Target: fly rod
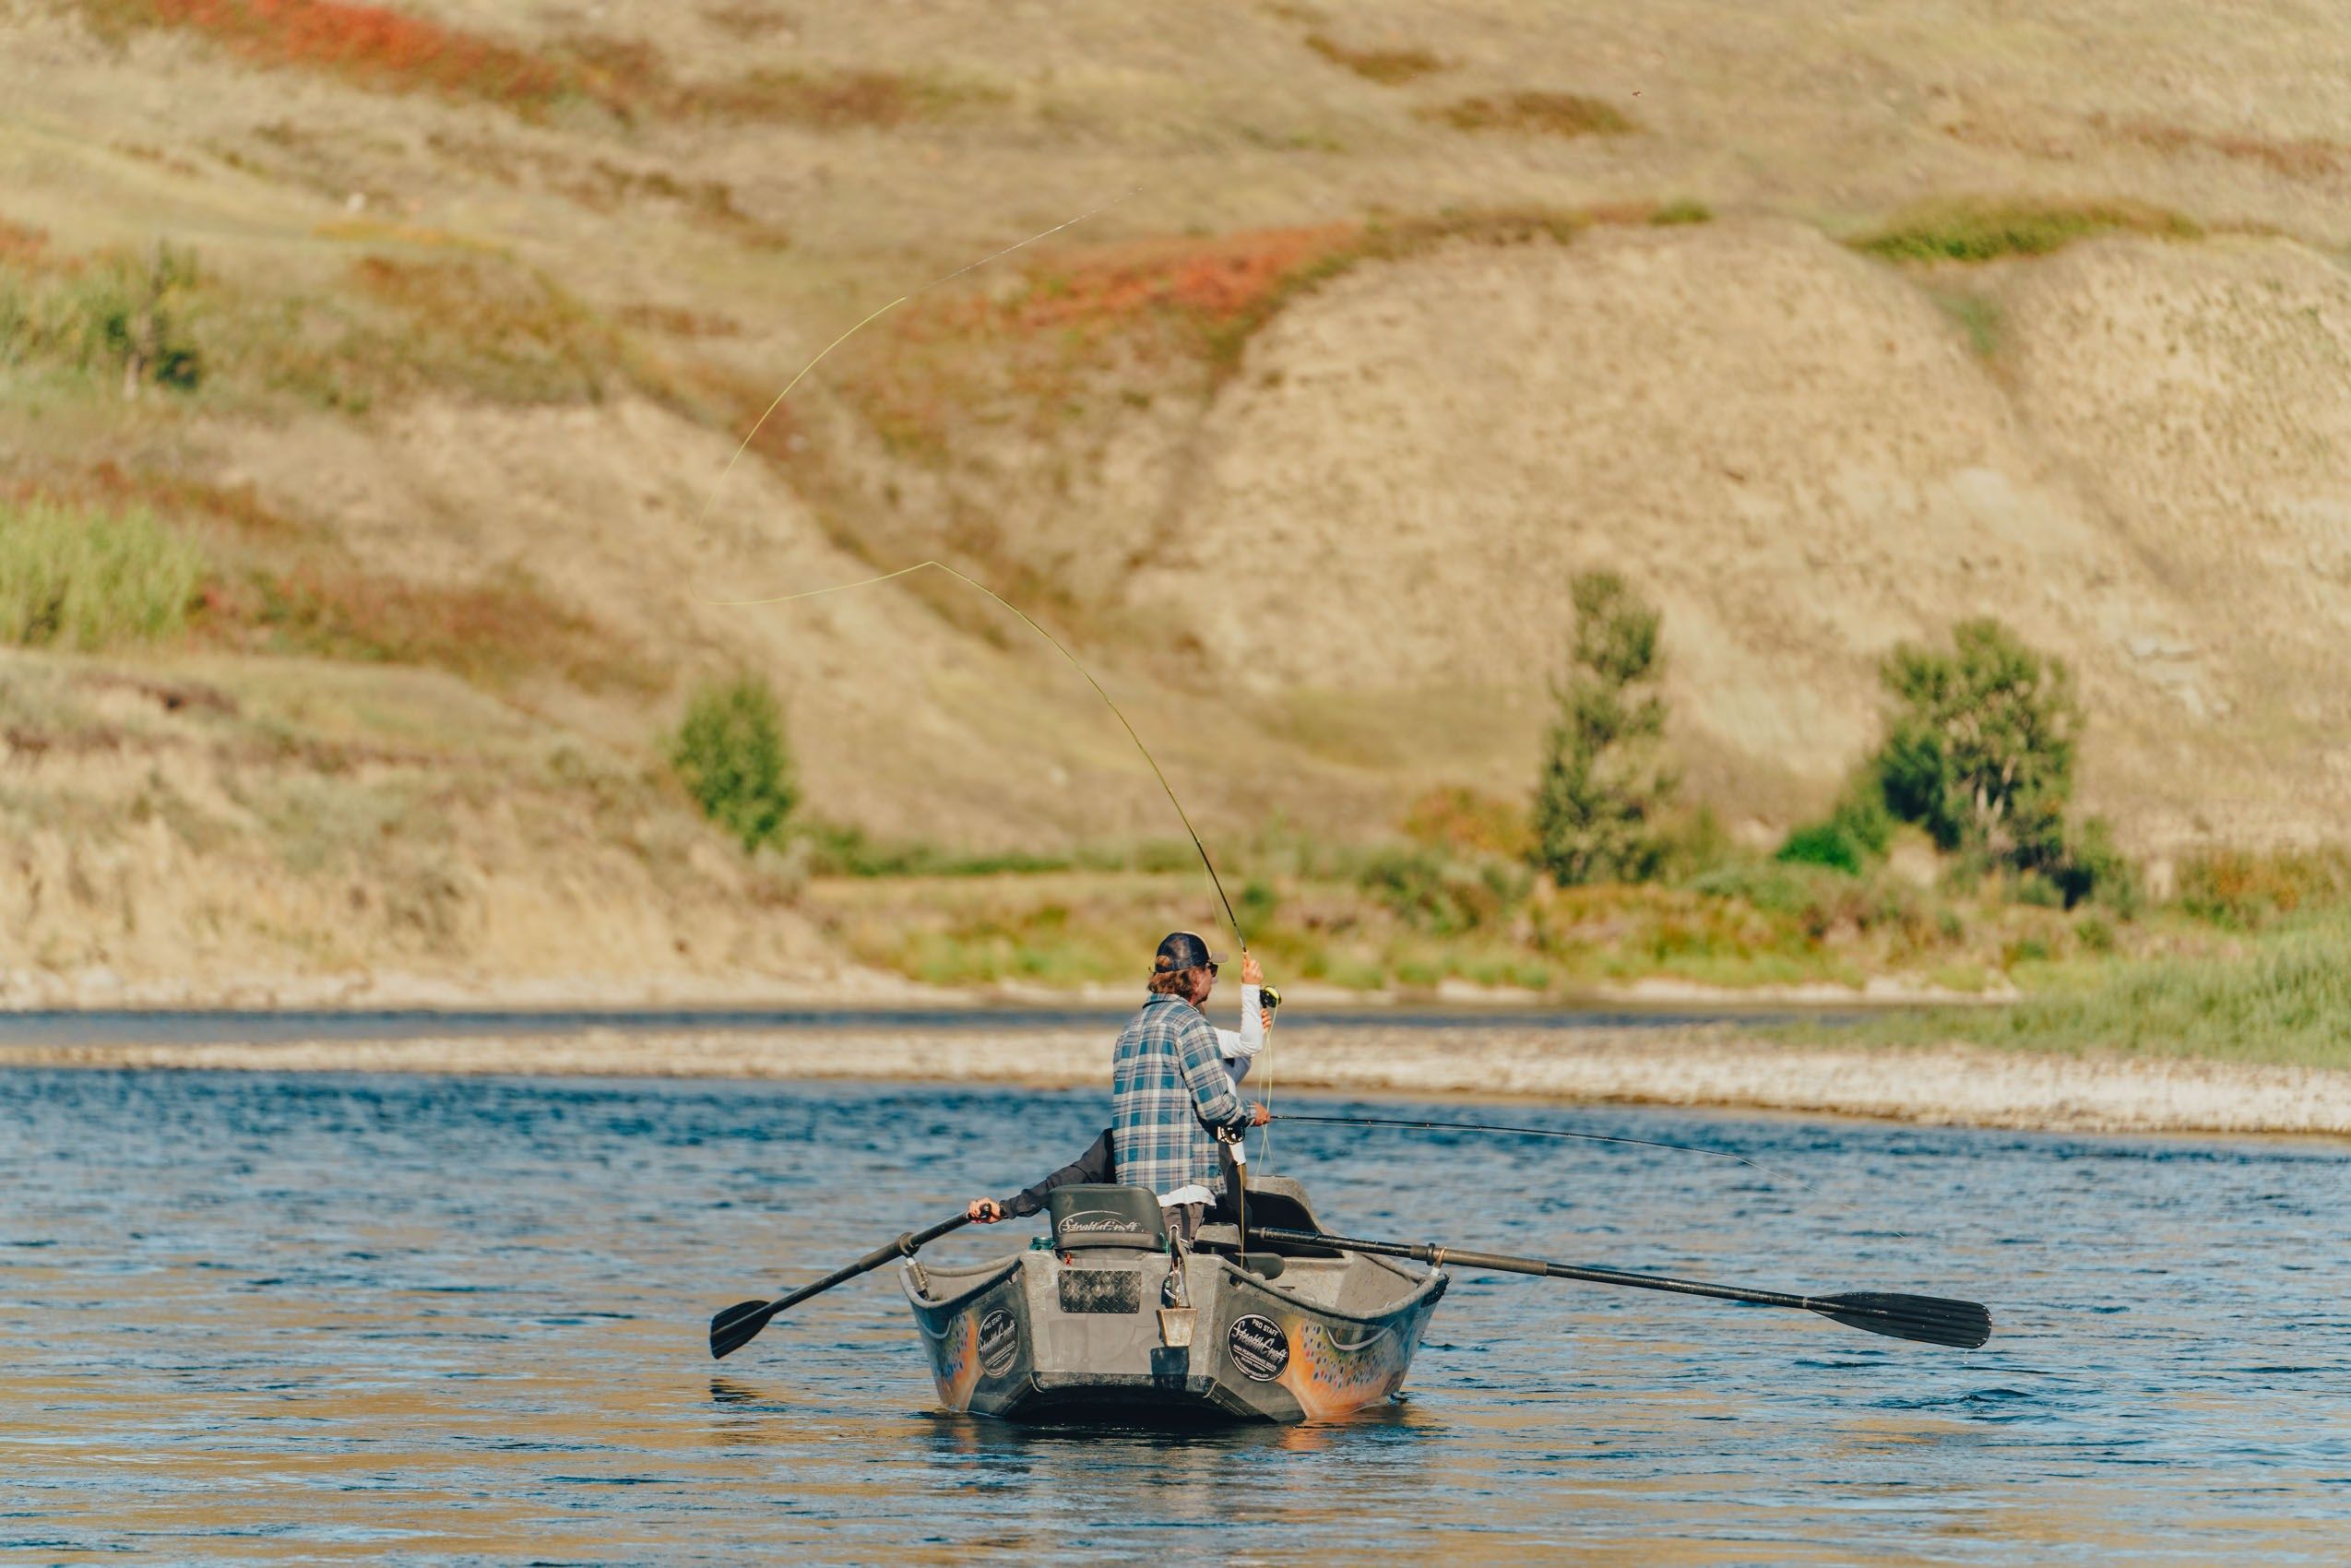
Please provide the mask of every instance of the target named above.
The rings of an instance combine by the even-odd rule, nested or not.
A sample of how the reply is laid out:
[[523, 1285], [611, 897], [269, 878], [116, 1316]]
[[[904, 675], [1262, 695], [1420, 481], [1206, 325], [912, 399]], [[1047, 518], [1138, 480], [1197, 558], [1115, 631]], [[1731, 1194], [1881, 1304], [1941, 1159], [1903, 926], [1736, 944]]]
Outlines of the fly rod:
[[[1815, 1184], [1797, 1175], [1730, 1151], [1624, 1135], [1525, 1126], [1379, 1117], [1283, 1112], [1272, 1115], [1272, 1120], [1338, 1125], [1476, 1133], [1587, 1142], [1688, 1153], [1740, 1164], [1775, 1182], [1787, 1182], [1877, 1225], [1877, 1218], [1850, 1203], [1822, 1192]], [[1887, 1233], [1907, 1240], [1907, 1233], [1890, 1229]]]

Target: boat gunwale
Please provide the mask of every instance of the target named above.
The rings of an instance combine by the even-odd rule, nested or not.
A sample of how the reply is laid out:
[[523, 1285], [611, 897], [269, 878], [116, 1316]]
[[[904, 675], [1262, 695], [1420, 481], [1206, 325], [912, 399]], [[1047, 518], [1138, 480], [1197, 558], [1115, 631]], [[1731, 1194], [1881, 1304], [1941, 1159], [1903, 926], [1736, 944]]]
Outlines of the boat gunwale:
[[[1391, 1271], [1414, 1283], [1413, 1289], [1392, 1303], [1371, 1313], [1362, 1313], [1313, 1302], [1279, 1288], [1271, 1282], [1239, 1266], [1230, 1257], [1221, 1253], [1208, 1253], [1228, 1274], [1296, 1309], [1321, 1316], [1365, 1325], [1383, 1324], [1429, 1300], [1432, 1291], [1441, 1297], [1451, 1279], [1440, 1266], [1422, 1276], [1413, 1276], [1402, 1269]], [[1365, 1253], [1342, 1252], [1341, 1255], [1378, 1263], [1384, 1262]]]
[[908, 1257], [901, 1265], [901, 1289], [912, 1305], [922, 1311], [942, 1312], [955, 1310], [1019, 1271], [1029, 1253], [1024, 1252], [1013, 1253], [994, 1262], [972, 1265], [967, 1269], [923, 1269], [920, 1277], [927, 1279], [934, 1272], [979, 1275], [977, 1282], [951, 1296], [934, 1299], [918, 1293], [914, 1258]]

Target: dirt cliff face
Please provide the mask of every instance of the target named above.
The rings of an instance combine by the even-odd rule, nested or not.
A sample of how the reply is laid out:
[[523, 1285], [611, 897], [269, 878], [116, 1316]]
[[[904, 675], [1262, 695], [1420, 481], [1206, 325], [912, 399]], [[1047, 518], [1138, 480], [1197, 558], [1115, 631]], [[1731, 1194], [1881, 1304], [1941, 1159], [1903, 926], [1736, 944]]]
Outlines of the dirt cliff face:
[[[783, 933], [774, 873], [729, 862], [660, 778], [659, 738], [699, 678], [749, 667], [783, 690], [811, 811], [888, 837], [995, 849], [1170, 836], [1175, 825], [1149, 772], [1080, 677], [999, 610], [937, 578], [780, 606], [739, 604], [947, 559], [1034, 610], [1120, 695], [1209, 831], [1236, 835], [1280, 814], [1332, 837], [1374, 837], [1428, 784], [1526, 789], [1577, 570], [1617, 568], [1665, 608], [1675, 745], [1696, 791], [1761, 835], [1818, 807], [1876, 731], [1876, 662], [1893, 643], [1994, 613], [2076, 666], [2091, 719], [2083, 790], [2139, 849], [2331, 836], [2351, 799], [2341, 664], [2351, 636], [2351, 160], [2336, 111], [2351, 36], [2322, 10], [2242, 21], [2191, 4], [1773, 7], [1490, 4], [1198, 5], [1153, 19], [1124, 6], [635, 5], [521, 12], [481, 0], [374, 9], [302, 0], [299, 29], [259, 27], [246, 6], [18, 0], [0, 96], [0, 493], [140, 501], [217, 552], [222, 608], [182, 643], [6, 656], [0, 690], [8, 739], [0, 966], [174, 974], [196, 961], [321, 973], [362, 950], [577, 974], [661, 959], [680, 975], [817, 962], [821, 932]], [[62, 327], [112, 248], [144, 255], [158, 239], [194, 248], [202, 386], [172, 389]], [[443, 620], [368, 638], [303, 631], [246, 579], [328, 561], [362, 629], [424, 602]], [[783, 383], [876, 306], [1124, 194], [1086, 224], [916, 296], [832, 351], [737, 463], [734, 446]], [[1874, 255], [1849, 243], [1961, 197], [1995, 217]], [[555, 634], [450, 612], [495, 586]], [[161, 682], [217, 693], [220, 706], [166, 712], [122, 692]], [[670, 911], [645, 929], [590, 909], [588, 888]], [[497, 795], [565, 830], [500, 836]]]
[[2152, 780], [2131, 807], [2146, 832], [2268, 839], [2331, 837], [2351, 779], [2342, 671], [2351, 623], [2351, 276], [2334, 260], [2275, 240], [2223, 240], [2188, 247], [2106, 244], [2084, 247], [2019, 274], [2006, 292], [2017, 404], [2055, 451], [2110, 538], [2180, 607], [2173, 636], [2135, 638], [2124, 647], [2143, 679], [2177, 695], [2175, 724], [2145, 723], [2119, 747], [2152, 776], [2168, 761], [2192, 785], [2166, 790]]
[[[2309, 830], [2342, 808], [2344, 777], [2319, 737], [2340, 722], [2339, 693], [2319, 673], [2343, 652], [2351, 273], [2281, 241], [2104, 241], [1989, 281], [2001, 325], [1988, 357], [1918, 281], [1786, 224], [1719, 222], [1703, 229], [1597, 232], [1565, 246], [1456, 247], [1419, 261], [1364, 269], [1292, 308], [1253, 344], [1246, 368], [1216, 402], [1184, 529], [1218, 592], [1198, 607], [1199, 639], [1230, 678], [1265, 690], [1395, 697], [1475, 691], [1532, 718], [1566, 634], [1567, 582], [1579, 569], [1610, 567], [1646, 586], [1665, 607], [1681, 743], [1732, 778], [1825, 792], [1875, 734], [1877, 661], [1895, 640], [1932, 636], [1960, 616], [1998, 614], [2077, 667], [2094, 714], [2091, 790], [2146, 843], [2178, 842], [2206, 824], [2261, 837]], [[1508, 752], [1477, 759], [1496, 785], [1515, 777]], [[1174, 581], [1144, 572], [1140, 594]]]

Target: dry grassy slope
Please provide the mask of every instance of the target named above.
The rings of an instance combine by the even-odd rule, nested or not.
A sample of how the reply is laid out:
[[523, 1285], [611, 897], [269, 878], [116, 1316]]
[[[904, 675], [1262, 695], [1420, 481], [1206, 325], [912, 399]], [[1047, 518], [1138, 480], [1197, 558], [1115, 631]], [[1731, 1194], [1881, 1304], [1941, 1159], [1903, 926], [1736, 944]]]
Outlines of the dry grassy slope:
[[[504, 411], [422, 403], [360, 428], [326, 419], [301, 432], [245, 429], [223, 434], [230, 475], [272, 495], [328, 510], [360, 555], [390, 575], [463, 577], [512, 563], [613, 626], [706, 672], [744, 666], [768, 671], [786, 695], [804, 782], [821, 809], [888, 836], [1001, 848], [1058, 844], [1068, 837], [1172, 837], [1166, 805], [1117, 723], [1051, 650], [1012, 624], [1002, 645], [952, 629], [897, 586], [776, 605], [731, 603], [857, 581], [873, 569], [828, 542], [797, 498], [754, 460], [737, 466], [711, 501], [730, 444], [643, 401], [607, 407]], [[1211, 696], [1189, 694], [1172, 705], [1138, 704], [1134, 714], [1172, 765], [1197, 779], [1200, 801], [1238, 820], [1243, 804], [1288, 799], [1288, 786], [1238, 799], [1247, 782], [1218, 778], [1217, 706]], [[647, 719], [639, 710], [548, 693], [569, 723], [621, 749], [644, 745]], [[1371, 786], [1325, 780], [1323, 798], [1334, 788], [1366, 795]], [[1307, 780], [1331, 771], [1305, 764]]]
[[[1814, 803], [1870, 731], [1871, 660], [1887, 643], [1989, 609], [2077, 659], [2097, 717], [2088, 788], [2142, 844], [2331, 832], [2351, 778], [2339, 749], [2346, 440], [2345, 274], [2320, 253], [2275, 242], [2101, 243], [1974, 277], [2003, 311], [1997, 354], [1980, 360], [1913, 278], [1857, 258], [1824, 240], [1918, 198], [1965, 194], [2137, 198], [2331, 247], [2351, 242], [2350, 31], [2329, 6], [2068, 0], [2039, 6], [1617, 0], [1562, 15], [1535, 1], [1015, 6], [969, 0], [813, 7], [418, 0], [403, 8], [530, 47], [649, 41], [680, 82], [725, 84], [750, 71], [875, 70], [954, 89], [897, 125], [813, 125], [559, 111], [534, 121], [491, 103], [366, 89], [327, 71], [253, 68], [182, 32], [94, 36], [73, 4], [0, 0], [0, 218], [48, 230], [61, 251], [174, 237], [248, 292], [349, 290], [354, 261], [496, 255], [543, 272], [662, 355], [772, 388], [843, 327], [901, 290], [1129, 189], [1086, 242], [1447, 209], [1704, 198], [1723, 223], [1366, 267], [1276, 318], [1210, 404], [1123, 371], [1152, 406], [1108, 400], [1038, 434], [972, 425], [935, 468], [833, 437], [856, 505], [824, 517], [763, 463], [737, 469], [706, 529], [694, 519], [732, 442], [638, 397], [514, 409], [444, 390], [349, 414], [0, 403], [0, 480], [114, 459], [255, 486], [390, 576], [468, 582], [517, 562], [682, 675], [751, 661], [781, 677], [817, 808], [888, 833], [994, 846], [1166, 832], [1164, 803], [1090, 695], [1053, 657], [898, 588], [777, 612], [724, 610], [707, 599], [836, 582], [885, 560], [991, 529], [991, 552], [1064, 588], [1075, 629], [1209, 822], [1229, 832], [1281, 809], [1333, 833], [1378, 830], [1419, 781], [1523, 782], [1569, 573], [1588, 562], [1633, 571], [1668, 608], [1683, 750], [1710, 796], [1771, 822]], [[364, 950], [456, 974], [474, 951], [510, 972], [770, 972], [823, 960], [724, 856], [693, 868], [674, 806], [649, 807], [636, 846], [600, 870], [599, 790], [547, 759], [576, 752], [598, 777], [634, 778], [680, 695], [458, 689], [442, 676], [212, 658], [202, 674], [243, 704], [223, 736], [169, 735], [10, 765], [17, 924], [0, 963], [321, 974]], [[1639, 122], [1625, 137], [1466, 134], [1418, 112], [1528, 87], [1597, 94]], [[291, 816], [237, 802], [309, 788], [357, 823], [405, 790], [433, 808], [330, 876]], [[350, 914], [350, 876], [457, 887], [435, 937], [405, 914]], [[7, 669], [13, 712], [112, 734], [46, 663]], [[1395, 87], [1363, 79], [1306, 46], [1317, 31], [1353, 48], [1429, 48], [1443, 68]], [[140, 790], [227, 746], [232, 783], [165, 813]], [[315, 766], [305, 738], [347, 730], [391, 775]], [[1196, 574], [1135, 564], [1178, 530], [1195, 540]], [[880, 345], [849, 343], [819, 380], [850, 379]], [[159, 932], [228, 932], [174, 949]]]

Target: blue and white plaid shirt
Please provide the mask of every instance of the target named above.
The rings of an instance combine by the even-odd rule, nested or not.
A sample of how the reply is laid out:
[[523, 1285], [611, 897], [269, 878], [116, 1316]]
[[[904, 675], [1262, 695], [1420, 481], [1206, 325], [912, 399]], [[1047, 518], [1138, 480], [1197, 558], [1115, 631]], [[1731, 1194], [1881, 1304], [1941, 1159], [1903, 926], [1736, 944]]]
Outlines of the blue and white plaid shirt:
[[1113, 1064], [1113, 1141], [1117, 1181], [1164, 1194], [1193, 1182], [1216, 1190], [1221, 1185], [1215, 1128], [1245, 1129], [1250, 1115], [1222, 1063], [1217, 1033], [1199, 1010], [1180, 997], [1153, 995], [1126, 1026], [1116, 1045]]

